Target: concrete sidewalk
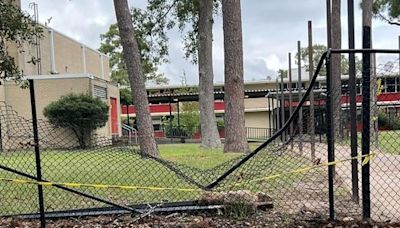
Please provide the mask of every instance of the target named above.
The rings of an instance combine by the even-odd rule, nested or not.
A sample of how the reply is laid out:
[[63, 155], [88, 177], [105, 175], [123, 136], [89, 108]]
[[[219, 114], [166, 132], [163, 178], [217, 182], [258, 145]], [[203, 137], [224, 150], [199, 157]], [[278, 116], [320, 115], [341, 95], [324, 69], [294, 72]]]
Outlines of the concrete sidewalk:
[[[370, 163], [370, 183], [371, 201], [372, 219], [379, 221], [385, 221], [389, 220], [394, 221], [400, 221], [400, 155], [392, 155], [383, 153], [379, 150], [374, 151], [377, 155]], [[350, 196], [352, 191], [351, 165], [351, 161], [347, 161], [337, 165], [335, 170], [337, 175], [335, 179], [335, 189], [342, 188], [345, 188]], [[335, 144], [335, 160], [341, 160], [350, 158], [350, 146]], [[327, 162], [327, 145], [323, 143], [316, 143], [316, 150], [315, 154], [317, 159], [321, 159], [321, 162]], [[310, 143], [303, 143], [303, 153], [300, 155], [305, 157], [310, 158], [311, 154]], [[359, 191], [360, 201], [359, 205], [361, 208], [361, 162], [359, 162], [358, 170], [359, 186]], [[295, 144], [295, 153], [300, 154], [297, 148]], [[340, 192], [336, 191], [335, 196], [339, 197]], [[361, 154], [360, 147], [359, 149], [359, 154]]]

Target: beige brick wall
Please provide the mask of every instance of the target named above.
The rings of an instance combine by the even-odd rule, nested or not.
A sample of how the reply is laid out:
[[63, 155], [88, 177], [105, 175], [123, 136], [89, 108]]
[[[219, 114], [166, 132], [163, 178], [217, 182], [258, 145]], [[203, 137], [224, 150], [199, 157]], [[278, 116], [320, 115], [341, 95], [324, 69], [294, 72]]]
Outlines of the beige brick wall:
[[[44, 108], [53, 101], [57, 101], [60, 97], [69, 93], [88, 93], [93, 94], [93, 89], [94, 85], [101, 86], [107, 88], [107, 98], [106, 102], [110, 105], [110, 97], [113, 97], [117, 99], [117, 103], [119, 104], [119, 88], [103, 80], [84, 78], [68, 78], [60, 79], [47, 79], [35, 80], [36, 105], [38, 117], [40, 119], [45, 119], [43, 112]], [[31, 111], [29, 89], [23, 89], [18, 85], [13, 82], [6, 82], [5, 86], [0, 86], [0, 94], [3, 89], [6, 99], [6, 103], [12, 106], [12, 109], [19, 113], [18, 115], [27, 119], [31, 119]], [[64, 129], [55, 129], [53, 133], [42, 129], [41, 135], [46, 135], [48, 141], [50, 137], [57, 137], [49, 140], [52, 141], [56, 141], [60, 138], [66, 139], [63, 141], [58, 141], [59, 142], [63, 143], [64, 141], [69, 143], [67, 146], [77, 146], [71, 143], [76, 143], [73, 133]], [[99, 135], [110, 139], [112, 137], [110, 121], [104, 127], [95, 131]], [[118, 118], [120, 115], [120, 108], [118, 108]], [[119, 134], [122, 133], [119, 125]], [[11, 129], [15, 131], [19, 129]]]
[[[43, 113], [43, 109], [49, 104], [53, 101], [57, 101], [60, 97], [69, 93], [88, 93], [89, 87], [89, 78], [74, 78], [72, 79], [59, 79], [39, 80], [35, 80], [35, 93], [38, 118], [44, 118]], [[23, 89], [18, 85], [13, 82], [7, 82], [5, 88], [5, 92], [6, 100], [7, 104], [13, 106], [13, 109], [18, 112], [20, 116], [27, 118], [31, 117], [29, 89]]]
[[[108, 57], [91, 48], [88, 47], [56, 31], [43, 26], [43, 36], [40, 42], [41, 75], [48, 75], [52, 73], [51, 63], [52, 65], [51, 50], [52, 52], [51, 43], [51, 34], [53, 34], [54, 52], [55, 72], [62, 74], [78, 74], [85, 73], [84, 62], [84, 56], [85, 54], [86, 72], [87, 73], [106, 80], [110, 80], [109, 73], [110, 75], [109, 61]], [[14, 44], [7, 44], [8, 48], [11, 55], [17, 59], [17, 63], [19, 67], [23, 71], [25, 75], [38, 75], [37, 65], [28, 63], [32, 56], [37, 57], [37, 52], [35, 46], [25, 44], [23, 48], [25, 52], [21, 53], [18, 52]]]
[[105, 56], [103, 56], [103, 60], [104, 74], [104, 80], [110, 81], [111, 80], [110, 76], [111, 72], [110, 71], [109, 58]]
[[267, 99], [265, 98], [252, 98], [248, 99], [244, 99], [245, 107], [245, 109], [254, 109], [267, 108]]
[[61, 74], [72, 73], [83, 73], [84, 71], [83, 67], [82, 52], [82, 45], [60, 34], [55, 32], [54, 35], [54, 43], [55, 55], [56, 71]]
[[269, 125], [268, 112], [266, 111], [262, 111], [264, 112], [246, 112], [245, 115], [245, 125], [246, 127], [257, 128], [267, 128], [271, 127]]
[[88, 48], [87, 47], [85, 52], [86, 54], [86, 63], [87, 73], [94, 75], [97, 77], [102, 78], [101, 65], [101, 59], [100, 54]]

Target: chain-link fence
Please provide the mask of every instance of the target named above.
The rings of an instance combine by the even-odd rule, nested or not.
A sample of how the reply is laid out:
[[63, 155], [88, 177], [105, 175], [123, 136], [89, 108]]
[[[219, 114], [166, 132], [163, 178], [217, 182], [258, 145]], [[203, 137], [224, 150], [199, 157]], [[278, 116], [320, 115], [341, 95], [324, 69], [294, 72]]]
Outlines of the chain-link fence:
[[[116, 146], [109, 140], [94, 135], [87, 149], [77, 149], [75, 136], [67, 130], [55, 128], [46, 121], [33, 121], [22, 118], [5, 103], [0, 103], [1, 139], [0, 168], [0, 215], [38, 215], [40, 204], [48, 216], [62, 216], [125, 212], [143, 213], [147, 210], [161, 211], [224, 208], [225, 212], [240, 216], [247, 211], [259, 208], [272, 207], [283, 214], [300, 216], [301, 218], [322, 219], [352, 217], [356, 219], [360, 218], [371, 210], [371, 217], [376, 220], [399, 219], [400, 201], [398, 193], [400, 189], [399, 171], [400, 157], [397, 135], [400, 124], [397, 106], [400, 101], [397, 91], [400, 86], [397, 68], [373, 67], [364, 66], [363, 74], [355, 77], [348, 86], [333, 88], [330, 82], [330, 55], [347, 52], [338, 50], [324, 54], [308, 87], [277, 91], [277, 100], [281, 101], [274, 113], [280, 116], [278, 130], [270, 137], [269, 132], [255, 133], [258, 139], [267, 135], [268, 139], [249, 154], [237, 156], [206, 168], [201, 168], [161, 157], [145, 156], [134, 146]], [[374, 86], [364, 85], [369, 72], [378, 76], [376, 89], [370, 95], [373, 99], [361, 95]], [[318, 74], [326, 63], [327, 86], [315, 87]], [[371, 136], [365, 135], [365, 114], [370, 114], [368, 125]], [[366, 97], [370, 104], [371, 110], [364, 107]], [[358, 115], [351, 118], [354, 108]], [[382, 91], [380, 85], [385, 84], [386, 91]], [[34, 133], [36, 123], [38, 128], [38, 134]], [[340, 118], [335, 117], [333, 113], [340, 113]], [[356, 92], [349, 96], [351, 88]], [[395, 93], [387, 90], [394, 87]], [[381, 78], [390, 79], [382, 82]]]

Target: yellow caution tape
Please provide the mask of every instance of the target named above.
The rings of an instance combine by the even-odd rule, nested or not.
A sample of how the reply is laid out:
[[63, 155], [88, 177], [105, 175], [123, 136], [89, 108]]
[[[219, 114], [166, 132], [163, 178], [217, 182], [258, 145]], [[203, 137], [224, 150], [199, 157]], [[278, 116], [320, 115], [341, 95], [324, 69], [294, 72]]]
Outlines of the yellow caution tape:
[[141, 190], [160, 191], [164, 191], [169, 190], [187, 192], [198, 192], [205, 191], [200, 189], [180, 188], [173, 188], [159, 187], [137, 186], [112, 185], [100, 184], [90, 184], [76, 183], [56, 182], [52, 182], [36, 181], [32, 180], [18, 179], [4, 178], [0, 177], [0, 181], [16, 183], [21, 184], [30, 184], [34, 185], [51, 186], [61, 186], [75, 188], [87, 187], [94, 188], [105, 189], [110, 188], [115, 189], [136, 190]]
[[286, 172], [284, 172], [277, 174], [266, 176], [261, 178], [253, 179], [247, 182], [243, 181], [240, 183], [233, 184], [235, 185], [233, 186], [237, 186], [245, 184], [251, 182], [257, 182], [267, 180], [275, 179], [284, 176], [292, 174], [297, 174], [307, 172], [311, 170], [327, 166], [334, 166], [347, 161], [356, 160], [362, 160], [362, 166], [363, 166], [369, 163], [372, 159], [376, 157], [377, 153], [371, 153], [371, 154], [353, 157], [347, 159], [339, 160], [331, 162], [327, 162], [316, 165], [301, 168]]
[[[0, 177], [0, 181], [6, 182], [10, 182], [20, 184], [27, 184], [47, 186], [61, 186], [75, 188], [79, 188], [84, 187], [104, 189], [110, 188], [114, 189], [135, 190], [163, 191], [170, 191], [193, 192], [201, 192], [206, 191], [201, 189], [183, 188], [176, 188], [140, 186], [120, 185], [93, 184], [79, 183], [53, 182], [38, 181], [22, 179], [16, 179], [6, 178]], [[362, 166], [363, 166], [370, 162], [377, 154], [373, 153], [372, 154], [354, 157], [347, 159], [340, 160], [331, 162], [322, 163], [317, 165], [299, 168], [291, 171], [285, 172], [251, 180], [247, 182], [233, 184], [236, 186], [251, 182], [255, 182], [274, 179], [287, 175], [291, 174], [295, 174], [307, 172], [313, 169], [320, 168], [320, 167], [337, 165], [346, 161], [356, 160], [362, 160]]]

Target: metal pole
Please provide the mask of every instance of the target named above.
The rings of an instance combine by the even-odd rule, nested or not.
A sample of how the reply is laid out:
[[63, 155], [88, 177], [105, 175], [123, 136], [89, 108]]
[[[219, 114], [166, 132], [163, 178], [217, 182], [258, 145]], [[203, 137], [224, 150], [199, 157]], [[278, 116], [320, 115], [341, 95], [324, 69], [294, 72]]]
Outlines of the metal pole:
[[280, 108], [281, 108], [279, 96], [279, 82], [277, 77], [276, 79], [276, 94], [277, 110], [276, 114], [277, 122], [277, 129], [280, 129], [281, 125], [280, 116]]
[[[370, 149], [370, 111], [371, 113], [370, 106], [371, 99], [370, 88], [371, 84], [370, 80], [371, 74], [371, 53], [363, 53], [363, 62], [362, 66], [363, 70], [362, 75], [363, 79], [362, 90], [362, 115], [363, 119], [362, 134], [362, 155], [364, 156], [369, 155]], [[364, 219], [368, 219], [371, 217], [370, 198], [370, 164], [368, 163], [362, 166], [362, 194], [363, 216]], [[363, 27], [363, 48], [371, 48], [371, 26], [364, 24]]]
[[169, 102], [169, 117], [170, 127], [172, 123], [172, 110], [171, 99]]
[[[276, 124], [277, 128], [276, 126], [277, 131], [281, 128], [280, 113], [280, 108], [281, 104], [280, 106], [279, 91], [279, 82], [277, 77], [276, 80]], [[280, 137], [281, 141], [283, 141], [282, 136], [281, 134]]]
[[[299, 103], [302, 99], [302, 82], [301, 78], [302, 74], [301, 69], [301, 42], [299, 41], [297, 42], [298, 52], [298, 97]], [[299, 151], [301, 155], [303, 151], [302, 138], [303, 140], [303, 112], [302, 107], [300, 107], [298, 122], [299, 130]]]
[[[357, 128], [356, 124], [357, 120], [356, 91], [356, 77], [355, 54], [350, 52], [349, 57], [349, 85], [350, 107], [350, 120], [351, 124], [350, 128], [351, 146], [351, 157], [355, 157], [358, 156], [357, 147]], [[354, 28], [354, 0], [348, 0], [348, 35], [349, 49], [355, 49]], [[358, 174], [358, 160], [351, 160], [352, 174], [352, 198], [355, 203], [359, 203], [359, 197]]]
[[272, 135], [272, 131], [271, 131], [273, 123], [272, 124], [271, 113], [272, 109], [271, 108], [269, 94], [268, 92], [267, 97], [267, 101], [268, 111], [268, 115], [269, 131], [269, 137], [273, 136]]
[[[172, 107], [171, 103], [172, 101], [170, 96], [169, 101], [169, 128], [168, 126], [167, 131], [166, 133], [165, 131], [167, 138], [169, 134], [171, 136], [173, 130], [172, 127]], [[172, 143], [172, 139], [171, 137], [171, 141]]]
[[[292, 74], [291, 57], [291, 53], [288, 53], [288, 60], [289, 66], [288, 70], [289, 84], [289, 116], [291, 116], [293, 112], [292, 107], [292, 101], [293, 103], [292, 96]], [[294, 147], [292, 138], [293, 134], [293, 123], [290, 123], [289, 134], [291, 143], [291, 149], [293, 150]]]
[[[39, 140], [38, 130], [37, 119], [36, 104], [35, 97], [34, 82], [31, 78], [29, 81], [30, 91], [31, 110], [32, 116], [32, 122], [34, 141], [35, 158], [36, 166], [36, 172], [37, 180], [42, 182], [41, 161], [40, 155]], [[43, 192], [43, 187], [42, 185], [38, 185], [38, 195], [39, 203], [40, 217], [41, 227], [43, 228], [46, 226], [45, 215], [44, 197]]]
[[275, 104], [273, 99], [271, 100], [272, 106], [272, 123], [273, 129], [272, 133], [273, 135], [276, 131], [276, 127], [275, 114], [274, 115], [275, 109]]
[[[281, 126], [283, 126], [285, 122], [285, 111], [284, 94], [284, 88], [283, 75], [281, 75], [281, 87], [280, 85], [281, 93]], [[283, 142], [286, 141], [286, 130], [282, 136], [282, 140]]]
[[[312, 88], [310, 95], [309, 100], [310, 98], [310, 122], [309, 129], [311, 149], [311, 160], [314, 161], [315, 159], [315, 123], [314, 102], [314, 93]], [[310, 83], [311, 81], [314, 73], [313, 56], [312, 26], [312, 21], [308, 21], [308, 37], [309, 65], [309, 81]], [[314, 86], [310, 84], [309, 86], [315, 87]]]
[[[327, 111], [326, 115], [327, 127], [327, 133], [326, 131], [327, 136], [328, 158], [328, 162], [332, 162], [335, 160], [334, 151], [334, 134], [333, 111], [333, 99], [332, 94], [333, 90], [332, 85], [332, 80], [330, 68], [331, 68], [331, 55], [332, 54], [328, 53], [326, 61], [327, 79], [326, 77], [327, 91], [327, 98], [326, 107]], [[328, 168], [328, 175], [329, 197], [329, 216], [330, 220], [334, 220], [335, 217], [334, 212], [334, 173], [335, 171], [334, 166], [330, 165]]]
[[179, 135], [177, 136], [181, 136], [181, 132], [180, 121], [180, 108], [179, 99], [177, 102], [177, 116], [178, 120], [177, 118], [178, 129], [178, 133]]
[[130, 126], [129, 113], [129, 106], [127, 103], [126, 107], [127, 113], [127, 125]]

